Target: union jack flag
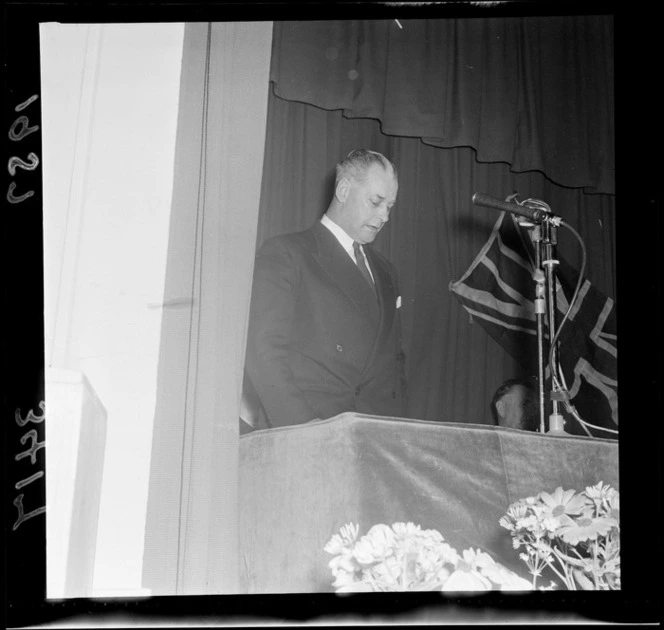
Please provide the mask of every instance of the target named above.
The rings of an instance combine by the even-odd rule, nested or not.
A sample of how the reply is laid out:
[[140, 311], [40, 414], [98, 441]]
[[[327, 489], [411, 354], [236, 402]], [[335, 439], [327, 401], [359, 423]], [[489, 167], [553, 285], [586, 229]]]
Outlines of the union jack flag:
[[[513, 215], [502, 212], [493, 229], [491, 236], [469, 268], [458, 281], [450, 283], [449, 288], [469, 313], [486, 331], [532, 374], [537, 374], [537, 335], [535, 303], [535, 280], [534, 249], [526, 229], [520, 226]], [[618, 426], [616, 317], [613, 299], [606, 297], [585, 278], [572, 310], [560, 333], [558, 347], [559, 361], [572, 403], [582, 419], [592, 424], [615, 430]], [[561, 322], [575, 290], [579, 275], [563, 258], [556, 254], [556, 281], [557, 323]], [[597, 430], [598, 437], [611, 437], [610, 433]], [[548, 330], [545, 334], [545, 346], [548, 346]], [[582, 435], [578, 428], [571, 431]]]

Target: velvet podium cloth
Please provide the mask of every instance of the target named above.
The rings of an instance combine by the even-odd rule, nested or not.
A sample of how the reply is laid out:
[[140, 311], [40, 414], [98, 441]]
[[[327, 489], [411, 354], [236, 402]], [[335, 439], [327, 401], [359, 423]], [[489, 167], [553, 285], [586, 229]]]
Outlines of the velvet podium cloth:
[[472, 546], [489, 552], [495, 559], [529, 579], [525, 564], [519, 559], [508, 532], [498, 524], [511, 502], [543, 491], [553, 491], [558, 486], [579, 491], [602, 480], [618, 490], [618, 446], [615, 441], [574, 436], [558, 437], [489, 426], [399, 419], [347, 413], [328, 420], [249, 433], [240, 438], [240, 501], [241, 589], [249, 594], [331, 592], [332, 575], [327, 563], [333, 558], [323, 550], [326, 543], [347, 522], [357, 523], [363, 536], [376, 523], [412, 522], [426, 529], [437, 529], [458, 552]]

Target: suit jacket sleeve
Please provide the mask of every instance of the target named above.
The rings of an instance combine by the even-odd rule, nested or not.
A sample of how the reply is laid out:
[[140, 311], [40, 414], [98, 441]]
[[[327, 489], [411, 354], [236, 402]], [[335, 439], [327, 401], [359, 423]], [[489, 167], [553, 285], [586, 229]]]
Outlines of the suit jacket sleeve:
[[296, 383], [288, 363], [288, 357], [291, 340], [297, 294], [301, 273], [292, 251], [284, 239], [274, 238], [268, 240], [259, 251], [255, 264], [247, 348], [246, 369], [261, 400], [271, 425], [276, 426], [306, 423], [317, 416], [307, 403]]

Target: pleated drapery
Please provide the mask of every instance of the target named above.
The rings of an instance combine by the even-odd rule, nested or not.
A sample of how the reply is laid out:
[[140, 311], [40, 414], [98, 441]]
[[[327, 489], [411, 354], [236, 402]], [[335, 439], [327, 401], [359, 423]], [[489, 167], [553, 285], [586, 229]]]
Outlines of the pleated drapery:
[[307, 103], [330, 110], [342, 110], [347, 118], [377, 118], [385, 135], [421, 138], [425, 143], [446, 148], [465, 146], [475, 148], [478, 162], [507, 162], [515, 172], [538, 170], [560, 185], [607, 193], [614, 193], [614, 84], [612, 15], [582, 15], [411, 20], [354, 20], [275, 23], [273, 60], [270, 74], [277, 95], [283, 99]]
[[249, 303], [264, 146], [272, 23], [243, 23], [187, 24], [185, 30], [172, 204], [158, 376], [158, 385], [145, 539], [143, 583], [154, 595], [231, 593], [238, 592], [238, 423]]

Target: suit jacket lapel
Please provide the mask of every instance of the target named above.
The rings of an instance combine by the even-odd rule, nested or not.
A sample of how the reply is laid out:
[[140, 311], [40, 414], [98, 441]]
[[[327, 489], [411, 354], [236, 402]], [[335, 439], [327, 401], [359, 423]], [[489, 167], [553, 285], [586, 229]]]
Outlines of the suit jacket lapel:
[[351, 301], [363, 314], [371, 319], [377, 324], [379, 317], [379, 305], [375, 295], [369, 287], [354, 263], [333, 234], [323, 225], [317, 223], [312, 229], [317, 245], [313, 254], [329, 278], [343, 290]]
[[392, 281], [389, 272], [383, 265], [371, 248], [365, 246], [365, 252], [372, 270], [379, 298], [380, 312], [380, 321], [371, 358], [367, 365], [370, 365], [376, 352], [386, 341], [392, 327], [396, 309], [397, 290]]

